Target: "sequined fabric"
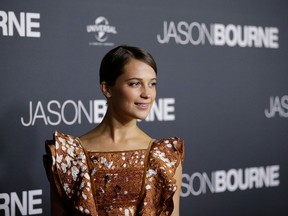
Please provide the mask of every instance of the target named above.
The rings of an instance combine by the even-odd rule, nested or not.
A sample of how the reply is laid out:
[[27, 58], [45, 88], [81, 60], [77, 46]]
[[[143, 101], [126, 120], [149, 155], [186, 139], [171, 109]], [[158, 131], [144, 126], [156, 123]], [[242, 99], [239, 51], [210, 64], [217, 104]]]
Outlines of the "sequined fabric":
[[75, 215], [110, 215], [123, 215], [127, 216], [140, 215], [150, 216], [157, 215], [170, 215], [173, 210], [173, 196], [176, 190], [176, 182], [173, 177], [176, 169], [179, 164], [183, 159], [183, 141], [178, 138], [173, 138], [157, 140], [152, 143], [148, 149], [112, 152], [87, 152], [82, 146], [79, 138], [55, 132], [53, 141], [46, 141], [46, 150], [47, 154], [44, 157], [44, 163], [49, 180], [54, 182], [61, 198], [69, 203]]
[[109, 215], [134, 215], [135, 213], [141, 191], [143, 179], [146, 150], [136, 150], [138, 151], [115, 152], [104, 152], [98, 153], [88, 152], [92, 162], [93, 167], [91, 175], [95, 185], [95, 195], [99, 214], [102, 215], [108, 214]]

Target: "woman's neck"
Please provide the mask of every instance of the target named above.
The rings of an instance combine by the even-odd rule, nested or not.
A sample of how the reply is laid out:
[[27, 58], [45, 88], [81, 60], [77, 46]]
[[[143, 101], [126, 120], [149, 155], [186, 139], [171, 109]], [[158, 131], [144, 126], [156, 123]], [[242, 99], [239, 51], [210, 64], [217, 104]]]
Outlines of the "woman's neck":
[[116, 143], [120, 143], [125, 140], [126, 141], [133, 138], [141, 133], [142, 131], [138, 128], [136, 119], [133, 119], [129, 121], [119, 121], [118, 119], [114, 118], [109, 115], [105, 115], [103, 121], [97, 126], [97, 130], [107, 137], [111, 142]]

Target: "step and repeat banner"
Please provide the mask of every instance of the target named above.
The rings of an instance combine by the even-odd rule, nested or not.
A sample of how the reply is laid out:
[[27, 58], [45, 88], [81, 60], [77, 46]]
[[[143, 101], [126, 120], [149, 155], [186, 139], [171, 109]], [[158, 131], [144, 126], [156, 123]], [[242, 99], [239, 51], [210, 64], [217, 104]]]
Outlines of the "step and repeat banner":
[[288, 12], [288, 2], [278, 0], [256, 1], [211, 1], [186, 0], [176, 1], [95, 1], [63, 0], [59, 1], [13, 0], [1, 0], [0, 7], [0, 121], [0, 215], [50, 215], [49, 184], [43, 167], [44, 141], [51, 138], [55, 130], [78, 136], [91, 129], [100, 122], [105, 112], [106, 101], [99, 91], [98, 69], [101, 59], [107, 51], [118, 45], [127, 44], [144, 48], [154, 56], [159, 68], [158, 85], [158, 97], [147, 119], [139, 123], [140, 127], [155, 138], [178, 136], [185, 140], [185, 156], [181, 194], [181, 216], [288, 215]]

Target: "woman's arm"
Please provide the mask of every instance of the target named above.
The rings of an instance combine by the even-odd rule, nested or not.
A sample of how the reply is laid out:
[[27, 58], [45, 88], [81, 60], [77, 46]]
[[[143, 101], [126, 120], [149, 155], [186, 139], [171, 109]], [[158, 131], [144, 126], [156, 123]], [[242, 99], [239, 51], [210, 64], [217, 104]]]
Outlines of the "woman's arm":
[[177, 189], [173, 197], [174, 207], [174, 209], [171, 215], [174, 216], [179, 216], [180, 214], [180, 195], [182, 180], [182, 163], [177, 167], [174, 177], [176, 179]]
[[66, 208], [65, 207], [64, 203], [60, 196], [58, 192], [54, 181], [52, 179], [50, 182], [50, 192], [51, 210], [51, 216], [66, 216], [70, 215]]

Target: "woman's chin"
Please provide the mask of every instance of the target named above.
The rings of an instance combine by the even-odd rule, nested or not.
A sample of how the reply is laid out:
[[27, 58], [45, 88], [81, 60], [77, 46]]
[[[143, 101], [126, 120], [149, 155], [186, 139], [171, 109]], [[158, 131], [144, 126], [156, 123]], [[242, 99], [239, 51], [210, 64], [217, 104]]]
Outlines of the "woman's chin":
[[137, 121], [142, 121], [146, 119], [148, 115], [144, 116], [142, 116], [137, 118]]

